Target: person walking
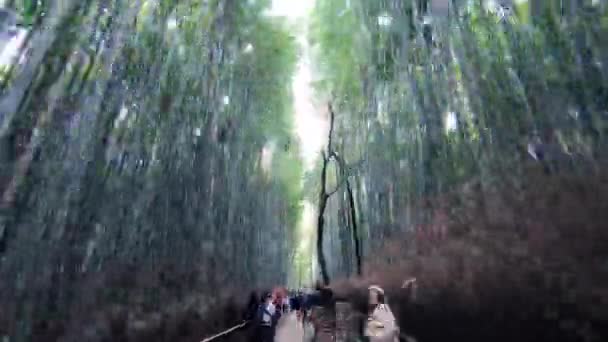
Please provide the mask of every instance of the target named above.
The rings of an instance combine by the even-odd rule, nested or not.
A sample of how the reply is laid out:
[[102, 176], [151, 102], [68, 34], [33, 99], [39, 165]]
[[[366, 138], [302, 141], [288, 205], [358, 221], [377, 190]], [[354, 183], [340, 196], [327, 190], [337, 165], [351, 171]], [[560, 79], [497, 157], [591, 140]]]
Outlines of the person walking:
[[283, 295], [282, 289], [277, 287], [273, 290], [272, 294], [273, 298], [273, 303], [276, 309], [276, 316], [277, 314], [279, 319], [280, 318], [282, 313]]
[[273, 302], [273, 297], [271, 293], [266, 293], [263, 298], [264, 300], [262, 304], [260, 305], [257, 316], [258, 316], [257, 323], [257, 342], [273, 342], [274, 338], [276, 308]]
[[302, 318], [303, 322], [306, 322], [309, 317], [309, 314], [312, 307], [311, 298], [311, 293], [307, 292], [304, 292], [302, 296], [301, 303], [302, 314]]
[[286, 314], [290, 312], [290, 295], [286, 293], [282, 299], [282, 310], [284, 314]]
[[386, 301], [384, 290], [378, 286], [369, 286], [369, 297], [368, 301], [369, 307], [369, 314], [365, 334], [369, 339], [370, 342], [399, 342], [399, 329], [394, 316]]
[[249, 321], [252, 328], [248, 330], [248, 341], [253, 342], [258, 342], [258, 337], [259, 333], [258, 331], [259, 327], [259, 323], [257, 319], [257, 314], [260, 307], [262, 303], [256, 291], [252, 291], [250, 295], [249, 301], [246, 310], [243, 315], [243, 321]]
[[300, 293], [296, 293], [291, 297], [291, 301], [290, 304], [291, 310], [295, 311], [297, 320], [300, 321], [301, 317], [301, 295]]

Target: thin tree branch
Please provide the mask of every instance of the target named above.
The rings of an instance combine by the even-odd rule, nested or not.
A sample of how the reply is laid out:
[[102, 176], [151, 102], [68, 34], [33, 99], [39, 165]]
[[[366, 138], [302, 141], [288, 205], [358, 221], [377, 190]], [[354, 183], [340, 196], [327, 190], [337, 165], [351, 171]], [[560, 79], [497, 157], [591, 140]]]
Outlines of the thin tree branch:
[[355, 249], [356, 267], [357, 275], [362, 276], [362, 261], [361, 244], [358, 230], [358, 226], [356, 216], [356, 212], [354, 198], [352, 188], [350, 182], [347, 181], [346, 184], [349, 206], [351, 218], [352, 232], [352, 237], [354, 241], [355, 245]]
[[335, 115], [331, 102], [328, 104], [328, 108], [330, 116], [330, 126], [328, 136], [328, 143], [327, 150], [328, 158], [334, 153], [333, 149], [332, 140], [335, 124]]
[[330, 280], [327, 268], [325, 256], [323, 251], [324, 219], [324, 214], [327, 203], [329, 197], [326, 192], [326, 180], [327, 168], [329, 160], [324, 151], [322, 151], [322, 157], [323, 163], [321, 173], [321, 188], [319, 194], [319, 207], [317, 221], [317, 240], [316, 242], [318, 263], [320, 268], [323, 281], [326, 285], [329, 284]]
[[[319, 194], [319, 204], [317, 228], [317, 255], [322, 277], [325, 284], [328, 285], [330, 280], [327, 270], [326, 261], [323, 251], [324, 215], [328, 199], [334, 194], [339, 191], [342, 185], [346, 184], [353, 232], [352, 233], [355, 244], [355, 249], [357, 268], [357, 274], [361, 275], [362, 271], [361, 260], [361, 245], [359, 239], [358, 228], [356, 222], [356, 215], [352, 190], [349, 180], [353, 169], [363, 164], [362, 159], [353, 166], [347, 166], [345, 162], [333, 148], [333, 135], [335, 127], [335, 114], [331, 102], [329, 102], [328, 107], [330, 118], [330, 125], [328, 135], [327, 151], [322, 151], [321, 187]], [[329, 164], [332, 159], [338, 164], [339, 173], [341, 178], [333, 191], [327, 192], [327, 169]]]
[[[339, 164], [341, 176], [341, 183], [336, 186], [335, 192], [345, 183], [346, 187], [349, 205], [352, 230], [352, 235], [355, 245], [355, 253], [357, 272], [358, 276], [362, 274], [362, 263], [361, 246], [356, 218], [356, 213], [352, 188], [349, 179], [351, 172], [354, 167], [347, 167], [344, 161], [337, 152], [333, 151], [332, 152], [329, 159], [333, 158]], [[363, 161], [362, 159], [354, 165], [361, 165]]]

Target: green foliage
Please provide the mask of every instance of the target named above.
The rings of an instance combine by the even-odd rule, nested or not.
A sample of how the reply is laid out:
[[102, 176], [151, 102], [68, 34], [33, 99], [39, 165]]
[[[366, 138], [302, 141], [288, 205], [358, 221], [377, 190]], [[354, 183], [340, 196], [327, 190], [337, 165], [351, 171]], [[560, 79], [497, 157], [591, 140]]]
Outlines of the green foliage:
[[296, 148], [291, 149], [286, 151], [279, 148], [275, 153], [273, 160], [272, 174], [282, 186], [284, 192], [284, 196], [288, 204], [288, 214], [287, 224], [292, 230], [296, 229], [301, 217], [302, 195], [302, 181], [303, 167], [301, 159]]
[[45, 9], [47, 5], [47, 1], [33, 0], [18, 0], [13, 2], [13, 8], [16, 9], [21, 16], [21, 25], [28, 27], [30, 27], [39, 19], [41, 14], [44, 13]]
[[10, 66], [1, 66], [0, 69], [0, 83], [5, 84], [5, 82], [11, 81], [10, 80], [10, 73], [11, 69]]
[[362, 91], [360, 79], [366, 65], [372, 57], [369, 50], [365, 50], [370, 40], [369, 33], [360, 19], [360, 7], [357, 7], [356, 3], [344, 0], [337, 1], [317, 1], [309, 29], [312, 44], [318, 54], [319, 68], [321, 73], [327, 77], [323, 84], [326, 89], [318, 89], [331, 93], [335, 91], [339, 97], [336, 101], [348, 103], [354, 106], [361, 105], [357, 101], [362, 96]]
[[[50, 48], [42, 65], [28, 65], [35, 75], [33, 85], [26, 89], [14, 122], [7, 122], [11, 139], [2, 142], [2, 150], [17, 152], [6, 156], [8, 179], [18, 185], [17, 200], [9, 205], [10, 217], [2, 217], [0, 276], [32, 282], [39, 270], [50, 270], [40, 284], [58, 278], [66, 287], [45, 287], [44, 294], [60, 300], [55, 308], [42, 307], [27, 311], [16, 309], [13, 316], [24, 324], [24, 331], [42, 316], [79, 317], [73, 294], [86, 287], [92, 295], [91, 308], [120, 303], [137, 309], [166, 306], [183, 300], [184, 292], [205, 299], [210, 290], [230, 284], [231, 291], [284, 283], [301, 213], [302, 193], [301, 189], [302, 165], [293, 138], [291, 81], [298, 55], [290, 26], [263, 14], [270, 1], [143, 1], [138, 9], [135, 1], [90, 1], [69, 17], [55, 35], [66, 38]], [[111, 281], [110, 273], [130, 278], [175, 279], [186, 273], [189, 280], [177, 285], [155, 284], [162, 299], [151, 303], [140, 298], [151, 298], [134, 281], [118, 286]], [[0, 295], [4, 307], [18, 307], [31, 290], [15, 281], [3, 283], [0, 293], [19, 293], [11, 298]], [[260, 165], [264, 146], [276, 145], [269, 173]], [[78, 61], [74, 50], [89, 52], [90, 60]], [[70, 265], [64, 274], [48, 263], [58, 262]], [[13, 136], [23, 139], [32, 156], [14, 141]], [[120, 298], [103, 288], [123, 287]], [[35, 249], [39, 259], [26, 258]], [[15, 274], [13, 265], [25, 265]], [[137, 271], [124, 271], [135, 264]], [[267, 241], [276, 241], [269, 249]]]
[[303, 177], [303, 197], [308, 201], [316, 205], [318, 202], [318, 198], [321, 184], [319, 175], [321, 174], [322, 162], [321, 158], [318, 158], [315, 162], [314, 168], [306, 172]]
[[[556, 12], [548, 11], [531, 22], [529, 2], [517, 5], [517, 20], [499, 21], [495, 14], [483, 11], [478, 1], [463, 9], [461, 17], [437, 18], [425, 23], [422, 14], [407, 6], [397, 6], [391, 1], [340, 1], [318, 0], [314, 11], [310, 39], [315, 49], [315, 59], [320, 67], [319, 91], [331, 98], [338, 112], [335, 147], [352, 162], [362, 155], [365, 163], [357, 191], [368, 229], [401, 225], [398, 218], [410, 222], [423, 222], [427, 218], [422, 211], [404, 219], [399, 213], [419, 203], [420, 199], [437, 196], [481, 176], [489, 183], [491, 173], [503, 181], [517, 183], [527, 162], [527, 146], [534, 131], [553, 132], [559, 137], [561, 148], [589, 156], [605, 141], [605, 121], [606, 101], [598, 101], [608, 89], [606, 79], [599, 76], [606, 72], [606, 66], [600, 62], [608, 49], [603, 21], [606, 15], [595, 8], [586, 8], [575, 17], [558, 17]], [[316, 188], [315, 177], [307, 177], [306, 189]], [[376, 243], [385, 232], [370, 231], [370, 236]], [[448, 113], [452, 113], [457, 122], [448, 124]], [[574, 118], [574, 112], [585, 115]], [[334, 245], [338, 251], [348, 252]]]
[[[260, 22], [251, 29], [251, 35], [244, 39], [254, 48], [250, 56], [245, 56], [243, 61], [245, 65], [237, 65], [237, 73], [247, 75], [252, 97], [257, 100], [252, 109], [257, 114], [253, 123], [264, 135], [279, 139], [279, 144], [284, 145], [289, 140], [292, 130], [292, 109], [291, 82], [297, 58], [295, 41], [285, 28], [280, 27], [276, 23], [266, 22]], [[236, 82], [243, 81], [237, 79]]]

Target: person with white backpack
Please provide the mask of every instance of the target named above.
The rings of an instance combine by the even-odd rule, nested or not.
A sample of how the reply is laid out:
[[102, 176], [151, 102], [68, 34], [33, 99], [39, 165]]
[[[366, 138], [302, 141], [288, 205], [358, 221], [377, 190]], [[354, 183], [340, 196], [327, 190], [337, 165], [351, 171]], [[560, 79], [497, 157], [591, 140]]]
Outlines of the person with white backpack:
[[365, 330], [365, 334], [369, 339], [370, 342], [399, 342], [399, 329], [394, 316], [386, 301], [383, 289], [375, 285], [369, 287], [369, 304], [370, 308], [367, 325]]

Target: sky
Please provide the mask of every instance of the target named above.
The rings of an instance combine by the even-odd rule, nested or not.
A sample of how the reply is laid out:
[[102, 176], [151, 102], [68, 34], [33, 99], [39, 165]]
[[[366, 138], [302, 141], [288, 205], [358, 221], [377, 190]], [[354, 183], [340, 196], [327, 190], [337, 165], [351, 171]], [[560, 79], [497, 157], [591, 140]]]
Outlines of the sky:
[[[315, 106], [313, 99], [313, 90], [311, 86], [312, 77], [311, 59], [306, 44], [306, 30], [298, 30], [296, 39], [303, 49], [299, 59], [292, 86], [294, 98], [295, 132], [299, 140], [302, 157], [306, 171], [312, 170], [321, 150], [325, 144], [329, 127], [325, 113]], [[316, 274], [316, 264], [313, 251], [313, 243], [316, 213], [315, 205], [307, 200], [303, 200], [304, 206], [299, 227], [298, 250], [310, 258], [310, 267], [304, 277], [312, 283], [312, 279], [308, 279], [308, 275]], [[273, 5], [268, 15], [273, 15], [286, 17], [294, 23], [299, 22], [307, 26], [310, 12], [314, 5], [314, 0], [273, 0]], [[300, 276], [292, 275], [294, 280]]]
[[[315, 161], [326, 140], [327, 130], [327, 121], [322, 111], [315, 107], [313, 100], [313, 90], [310, 85], [312, 80], [312, 71], [310, 65], [311, 61], [306, 46], [306, 30], [302, 30], [298, 35], [297, 40], [303, 48], [301, 56], [298, 62], [297, 70], [293, 80], [294, 108], [296, 134], [300, 141], [300, 148], [306, 171], [312, 169]], [[305, 25], [309, 14], [314, 5], [314, 0], [273, 0], [272, 8], [269, 12], [269, 15], [283, 16], [294, 22], [303, 20]]]
[[272, 0], [272, 7], [270, 13], [271, 15], [284, 16], [295, 19], [298, 18], [305, 17], [309, 11], [313, 8], [315, 0]]

